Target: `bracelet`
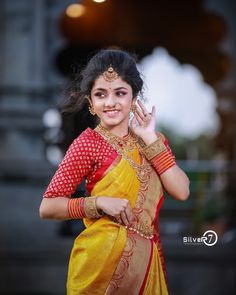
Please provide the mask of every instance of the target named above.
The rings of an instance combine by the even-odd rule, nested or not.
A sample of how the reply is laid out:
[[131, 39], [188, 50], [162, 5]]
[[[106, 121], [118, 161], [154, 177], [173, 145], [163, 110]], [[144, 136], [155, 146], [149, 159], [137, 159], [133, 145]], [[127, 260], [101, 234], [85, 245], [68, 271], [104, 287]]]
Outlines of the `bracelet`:
[[81, 197], [82, 198], [71, 198], [68, 203], [68, 213], [70, 218], [73, 219], [81, 219], [86, 217], [84, 209], [84, 202], [85, 198]]
[[151, 159], [151, 163], [159, 175], [160, 175], [176, 164], [175, 158], [172, 153], [173, 152], [166, 150], [168, 151], [163, 152], [159, 154], [153, 158]]
[[98, 197], [86, 197], [84, 203], [84, 209], [86, 217], [89, 218], [93, 219], [95, 218], [99, 218], [103, 216], [103, 213], [97, 210], [96, 202], [96, 198]]
[[158, 139], [149, 145], [143, 148], [142, 151], [142, 152], [147, 159], [147, 160], [151, 161], [150, 160], [159, 154], [165, 151], [166, 151], [166, 149], [165, 145], [161, 139], [159, 137]]

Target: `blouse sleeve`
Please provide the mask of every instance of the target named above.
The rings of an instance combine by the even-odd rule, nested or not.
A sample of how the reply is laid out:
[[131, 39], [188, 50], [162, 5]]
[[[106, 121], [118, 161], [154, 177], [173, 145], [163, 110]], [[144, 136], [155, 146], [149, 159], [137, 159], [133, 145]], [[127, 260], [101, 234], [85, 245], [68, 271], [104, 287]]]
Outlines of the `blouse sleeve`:
[[168, 152], [172, 154], [173, 155], [172, 151], [169, 145], [169, 142], [167, 138], [163, 133], [159, 132], [158, 133], [157, 131], [158, 137], [159, 135], [162, 140]]
[[74, 140], [67, 151], [65, 156], [54, 175], [49, 184], [43, 196], [43, 197], [47, 198], [54, 197], [70, 197], [75, 191], [77, 187], [86, 176], [92, 171], [94, 160], [94, 155], [96, 151], [96, 147], [93, 141], [89, 137], [86, 131]]

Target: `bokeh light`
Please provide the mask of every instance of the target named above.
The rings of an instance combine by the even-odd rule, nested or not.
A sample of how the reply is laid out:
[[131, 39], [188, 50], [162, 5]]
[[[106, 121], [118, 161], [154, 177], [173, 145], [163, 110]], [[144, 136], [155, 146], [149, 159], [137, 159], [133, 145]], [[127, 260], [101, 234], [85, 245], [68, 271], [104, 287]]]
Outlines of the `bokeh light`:
[[86, 10], [84, 5], [80, 4], [72, 4], [68, 6], [66, 10], [66, 14], [68, 17], [75, 18], [82, 17], [80, 16], [84, 15], [85, 11]]
[[44, 114], [42, 119], [45, 126], [49, 128], [60, 128], [62, 123], [61, 115], [57, 109], [48, 109]]
[[92, 0], [97, 3], [102, 3], [106, 1], [107, 0]]

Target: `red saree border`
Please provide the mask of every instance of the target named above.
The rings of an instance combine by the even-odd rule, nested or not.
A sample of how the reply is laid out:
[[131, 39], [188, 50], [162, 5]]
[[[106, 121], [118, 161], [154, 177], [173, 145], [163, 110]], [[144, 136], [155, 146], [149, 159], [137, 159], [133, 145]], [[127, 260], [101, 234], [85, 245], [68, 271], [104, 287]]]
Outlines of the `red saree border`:
[[165, 260], [163, 248], [160, 236], [159, 227], [157, 223], [155, 228], [156, 230], [156, 232], [154, 236], [153, 242], [156, 244], [158, 253], [160, 258], [162, 268], [164, 275], [167, 288], [168, 289], [167, 272], [165, 262]]
[[155, 225], [158, 219], [158, 217], [159, 213], [164, 201], [164, 194], [162, 194], [162, 196], [160, 198], [156, 208], [155, 217], [152, 223], [152, 225]]

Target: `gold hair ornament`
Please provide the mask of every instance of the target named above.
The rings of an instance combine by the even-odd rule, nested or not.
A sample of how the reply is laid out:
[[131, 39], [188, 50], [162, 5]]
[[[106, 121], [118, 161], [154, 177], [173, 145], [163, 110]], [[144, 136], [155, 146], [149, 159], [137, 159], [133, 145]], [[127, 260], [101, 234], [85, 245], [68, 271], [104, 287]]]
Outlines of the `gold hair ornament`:
[[111, 82], [117, 79], [118, 77], [118, 73], [114, 70], [112, 66], [108, 66], [110, 67], [105, 71], [104, 71], [102, 75], [103, 75], [104, 80], [109, 81], [107, 82]]

